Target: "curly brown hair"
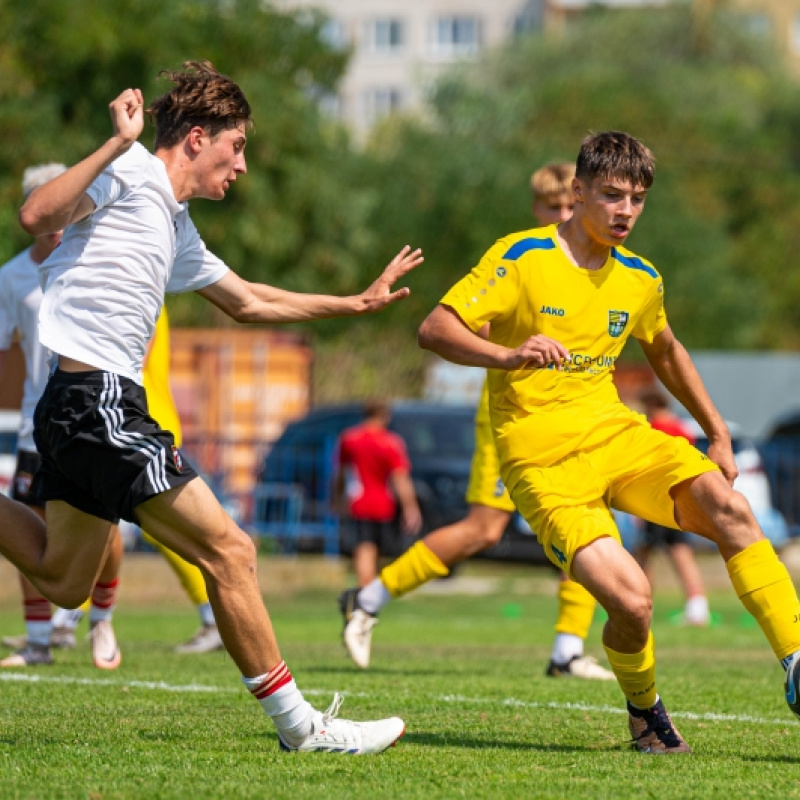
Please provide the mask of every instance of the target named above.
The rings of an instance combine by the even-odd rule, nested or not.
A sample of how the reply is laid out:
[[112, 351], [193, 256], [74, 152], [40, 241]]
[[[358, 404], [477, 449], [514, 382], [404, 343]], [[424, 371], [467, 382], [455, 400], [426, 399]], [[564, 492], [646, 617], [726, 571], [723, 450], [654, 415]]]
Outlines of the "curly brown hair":
[[651, 151], [641, 142], [627, 133], [615, 131], [609, 131], [590, 135], [584, 139], [577, 159], [576, 176], [580, 179], [590, 182], [597, 177], [627, 180], [634, 186], [650, 188], [654, 180], [655, 160]]
[[218, 72], [209, 61], [185, 61], [180, 70], [164, 70], [158, 74], [174, 83], [170, 91], [151, 102], [146, 111], [156, 127], [155, 149], [172, 147], [180, 142], [193, 127], [200, 126], [212, 137], [227, 129], [235, 128], [242, 124], [249, 128], [252, 124], [251, 108], [241, 89], [231, 78]]

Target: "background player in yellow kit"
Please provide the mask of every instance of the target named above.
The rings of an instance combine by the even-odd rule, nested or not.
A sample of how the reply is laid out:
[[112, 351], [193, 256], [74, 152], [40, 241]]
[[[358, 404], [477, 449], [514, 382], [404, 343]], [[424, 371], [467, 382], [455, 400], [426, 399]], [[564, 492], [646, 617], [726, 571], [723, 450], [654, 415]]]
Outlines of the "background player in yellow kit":
[[[372, 632], [379, 612], [392, 598], [403, 596], [433, 579], [446, 576], [454, 565], [496, 544], [502, 536], [516, 508], [500, 478], [499, 466], [489, 418], [488, 391], [485, 384], [475, 419], [475, 447], [466, 497], [469, 507], [466, 517], [453, 524], [431, 532], [381, 571], [379, 576], [361, 589], [348, 589], [340, 596], [339, 603], [345, 622], [343, 638], [350, 656], [359, 667], [367, 668], [370, 660]], [[558, 583], [559, 611], [555, 627], [556, 635], [546, 674], [553, 677], [568, 676], [613, 681], [614, 674], [598, 664], [596, 659], [583, 653], [584, 641], [587, 637], [597, 602], [581, 585], [565, 577]], [[571, 218], [574, 202], [571, 182], [575, 173], [574, 164], [561, 162], [546, 164], [531, 176], [533, 216], [543, 225], [557, 224]]]
[[[655, 172], [651, 151], [627, 133], [607, 132], [586, 137], [578, 155], [574, 185], [576, 206], [572, 218], [564, 224], [510, 235], [495, 243], [471, 273], [456, 284], [419, 328], [419, 344], [454, 362], [488, 369], [491, 420], [503, 478], [515, 504], [536, 533], [549, 558], [593, 594], [609, 613], [602, 637], [609, 661], [626, 698], [630, 732], [639, 749], [650, 754], [692, 752], [672, 723], [657, 692], [650, 584], [633, 557], [623, 549], [611, 512], [611, 506], [667, 526], [697, 532], [717, 544], [739, 599], [758, 622], [786, 671], [786, 700], [796, 714], [800, 677], [800, 603], [786, 569], [761, 532], [744, 497], [730, 487], [737, 473], [728, 429], [713, 404], [689, 356], [666, 323], [661, 276], [650, 263], [622, 247], [641, 213]], [[710, 442], [707, 458], [685, 440], [651, 429], [645, 417], [622, 405], [610, 376], [617, 358], [630, 335], [635, 336], [659, 379], [700, 424]], [[489, 340], [477, 334], [489, 322]]]

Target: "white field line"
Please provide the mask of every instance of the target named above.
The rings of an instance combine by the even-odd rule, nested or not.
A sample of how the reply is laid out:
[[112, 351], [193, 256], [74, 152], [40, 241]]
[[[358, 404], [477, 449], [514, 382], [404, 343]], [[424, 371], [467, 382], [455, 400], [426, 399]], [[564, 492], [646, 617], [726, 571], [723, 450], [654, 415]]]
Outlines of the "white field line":
[[[11, 672], [0, 672], [0, 681], [28, 683], [64, 684], [118, 688], [123, 689], [133, 688], [178, 693], [216, 693], [231, 694], [245, 691], [244, 687], [233, 684], [222, 687], [197, 684], [171, 684], [160, 681], [156, 682], [132, 680], [128, 681], [94, 678], [81, 678], [66, 676], [35, 675]], [[544, 709], [609, 714], [627, 714], [626, 710], [620, 706], [594, 705], [580, 703], [524, 701], [513, 698], [501, 699], [477, 698], [451, 694], [434, 697], [430, 700], [459, 705], [491, 705], [532, 709]], [[791, 715], [781, 718], [768, 718], [749, 715], [720, 714], [711, 712], [701, 713], [688, 711], [670, 711], [670, 717], [701, 721], [742, 723], [761, 725], [785, 725], [793, 723]], [[310, 696], [327, 696], [332, 694], [332, 690], [303, 688], [303, 694]], [[354, 697], [369, 697], [368, 693], [343, 691], [342, 695]]]

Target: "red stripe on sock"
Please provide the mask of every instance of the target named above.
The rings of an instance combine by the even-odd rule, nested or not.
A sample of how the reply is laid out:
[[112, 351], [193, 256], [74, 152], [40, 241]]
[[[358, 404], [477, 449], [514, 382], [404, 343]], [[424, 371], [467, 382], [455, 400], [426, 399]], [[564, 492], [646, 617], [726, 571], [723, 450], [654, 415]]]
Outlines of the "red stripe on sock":
[[116, 595], [119, 582], [119, 578], [107, 583], [96, 583], [92, 591], [91, 600], [92, 605], [100, 609], [108, 609], [114, 607], [116, 600]]
[[49, 601], [42, 597], [42, 598], [33, 599], [24, 601], [24, 618], [26, 622], [49, 622], [52, 617], [51, 606]]
[[282, 687], [292, 681], [292, 676], [284, 661], [282, 661], [267, 674], [258, 686], [251, 690], [251, 693], [259, 700], [272, 694]]

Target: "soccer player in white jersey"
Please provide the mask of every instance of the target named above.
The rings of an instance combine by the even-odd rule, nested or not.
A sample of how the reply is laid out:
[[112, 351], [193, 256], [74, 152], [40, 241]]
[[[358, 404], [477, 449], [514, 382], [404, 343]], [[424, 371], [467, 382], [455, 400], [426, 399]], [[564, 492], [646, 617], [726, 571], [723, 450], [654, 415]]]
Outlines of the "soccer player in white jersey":
[[[31, 493], [32, 478], [41, 462], [33, 440], [33, 412], [47, 382], [49, 352], [38, 340], [38, 315], [42, 297], [37, 268], [59, 244], [63, 233], [59, 231], [37, 235], [32, 246], [20, 253], [0, 268], [0, 376], [3, 371], [3, 362], [14, 333], [18, 335], [25, 362], [26, 373], [23, 393], [16, 468], [12, 486], [12, 498], [28, 505], [44, 518], [44, 507]], [[118, 586], [118, 575], [122, 552], [122, 539], [117, 530], [102, 570], [91, 590], [90, 607], [90, 631], [94, 664], [100, 668], [113, 669], [120, 665], [121, 656], [111, 622]], [[67, 641], [63, 631], [54, 630], [51, 603], [20, 573], [26, 634], [21, 637], [15, 652], [0, 660], [0, 667], [12, 668], [52, 664], [51, 645], [59, 645]], [[67, 170], [63, 164], [49, 163], [28, 168], [23, 175], [23, 192], [26, 197], [35, 189]]]
[[[590, 591], [609, 613], [602, 640], [611, 666], [627, 701], [629, 730], [638, 749], [651, 755], [692, 752], [673, 724], [657, 691], [654, 642], [650, 629], [652, 602], [650, 584], [633, 557], [623, 549], [610, 507], [674, 528], [697, 532], [717, 544], [738, 597], [759, 624], [786, 673], [785, 696], [794, 714], [800, 709], [797, 697], [800, 681], [800, 602], [788, 572], [759, 528], [746, 499], [730, 487], [737, 474], [729, 431], [713, 404], [689, 356], [667, 323], [662, 279], [652, 264], [623, 247], [644, 207], [654, 176], [654, 158], [645, 145], [626, 133], [610, 131], [587, 136], [579, 151], [574, 182], [575, 206], [572, 218], [560, 225], [511, 234], [494, 244], [472, 271], [452, 288], [419, 328], [419, 344], [456, 363], [487, 368], [490, 415], [503, 483], [553, 563]], [[710, 440], [707, 458], [683, 439], [652, 429], [646, 418], [622, 405], [611, 378], [615, 362], [630, 335], [636, 338], [658, 378], [696, 419]], [[489, 322], [489, 339], [477, 334]]]
[[[40, 317], [40, 340], [57, 354], [58, 368], [50, 379], [35, 414], [35, 440], [43, 459], [32, 490], [47, 501], [47, 527], [8, 500], [0, 505], [0, 549], [49, 599], [70, 608], [85, 598], [108, 546], [111, 526], [119, 517], [137, 522], [155, 538], [202, 570], [223, 643], [243, 676], [244, 683], [276, 725], [281, 746], [285, 750], [378, 753], [395, 743], [405, 730], [398, 717], [361, 723], [336, 718], [340, 696], [323, 715], [304, 699], [282, 657], [257, 583], [255, 545], [224, 511], [208, 487], [182, 457], [171, 435], [148, 416], [140, 371], [166, 292], [196, 291], [239, 322], [286, 322], [374, 312], [408, 295], [408, 289], [391, 290], [394, 283], [422, 261], [421, 252], [404, 247], [372, 285], [359, 295], [347, 297], [300, 294], [242, 280], [205, 247], [189, 216], [187, 202], [194, 198], [222, 199], [231, 185], [246, 172], [245, 150], [252, 109], [238, 85], [207, 62], [186, 62], [181, 70], [164, 73], [172, 87], [146, 109], [157, 127], [154, 155], [137, 142], [145, 123], [141, 90], [125, 89], [110, 105], [114, 134], [91, 155], [33, 193], [19, 212], [23, 227], [34, 235], [65, 228], [62, 244], [40, 268], [44, 294]], [[27, 535], [11, 536], [23, 524]]]

